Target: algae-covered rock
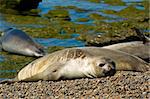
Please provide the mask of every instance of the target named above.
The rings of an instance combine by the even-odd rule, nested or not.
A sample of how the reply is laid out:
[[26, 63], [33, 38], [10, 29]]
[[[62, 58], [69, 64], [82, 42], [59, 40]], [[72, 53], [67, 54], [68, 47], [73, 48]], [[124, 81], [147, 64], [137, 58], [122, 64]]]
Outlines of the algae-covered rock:
[[143, 16], [145, 12], [141, 10], [136, 9], [132, 4], [131, 6], [129, 6], [126, 8], [117, 13], [118, 15], [126, 17], [134, 17], [132, 16], [137, 17], [138, 17], [140, 13], [141, 16], [143, 13]]
[[8, 13], [15, 14], [26, 11], [30, 11], [32, 9], [36, 9], [38, 6], [39, 2], [43, 1], [41, 0], [0, 0], [0, 12], [4, 13]]
[[75, 21], [80, 22], [86, 22], [90, 20], [87, 18], [79, 18]]
[[67, 20], [71, 20], [69, 14], [70, 13], [66, 10], [51, 10], [46, 14], [44, 14], [44, 16], [50, 19], [58, 19]]
[[23, 11], [21, 10], [25, 11], [23, 10], [27, 11], [32, 9], [36, 9], [38, 6], [39, 2], [43, 1], [41, 0], [16, 0], [19, 1], [18, 7], [18, 11], [19, 10]]
[[124, 4], [126, 3], [121, 0], [104, 0], [105, 3], [112, 5], [126, 5]]
[[93, 13], [89, 15], [90, 18], [96, 20], [101, 20], [106, 19], [106, 18], [96, 13]]
[[87, 0], [90, 2], [96, 3], [100, 3], [101, 0]]
[[19, 1], [18, 3], [18, 0], [0, 0], [1, 9], [2, 8], [6, 8], [15, 9], [18, 5]]

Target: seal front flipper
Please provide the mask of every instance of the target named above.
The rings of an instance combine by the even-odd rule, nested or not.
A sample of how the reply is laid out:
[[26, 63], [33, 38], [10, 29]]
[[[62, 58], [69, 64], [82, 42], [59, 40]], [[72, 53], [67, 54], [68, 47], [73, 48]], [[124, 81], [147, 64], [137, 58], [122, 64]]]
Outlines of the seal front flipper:
[[136, 32], [137, 36], [143, 41], [143, 44], [149, 44], [150, 42], [150, 38], [146, 37], [143, 32], [139, 29], [135, 27], [132, 27], [134, 28], [130, 28], [132, 29]]

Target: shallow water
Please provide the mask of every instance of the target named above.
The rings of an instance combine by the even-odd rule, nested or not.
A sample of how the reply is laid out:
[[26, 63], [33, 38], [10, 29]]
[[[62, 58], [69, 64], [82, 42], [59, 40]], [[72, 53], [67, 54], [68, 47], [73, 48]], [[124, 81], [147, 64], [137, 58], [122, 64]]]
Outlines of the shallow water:
[[85, 43], [81, 41], [74, 39], [76, 38], [67, 39], [63, 39], [51, 38], [47, 39], [41, 38], [36, 38], [35, 40], [42, 45], [47, 47], [54, 46], [70, 47], [81, 47], [85, 46]]
[[0, 70], [0, 74], [3, 73], [9, 73], [16, 72], [16, 70]]
[[[115, 6], [108, 4], [104, 3], [103, 0], [99, 3], [90, 2], [87, 0], [43, 0], [39, 5], [39, 9], [41, 9], [41, 15], [46, 13], [50, 10], [56, 9], [55, 8], [55, 6], [75, 6], [82, 9], [87, 10], [83, 12], [78, 12], [72, 9], [68, 9], [71, 19], [71, 21], [81, 24], [92, 24], [93, 22], [93, 20], [89, 20], [88, 22], [77, 22], [75, 21], [79, 18], [89, 18], [89, 15], [92, 13], [96, 13], [100, 15], [108, 18], [112, 18], [113, 19], [102, 20], [105, 22], [116, 22], [124, 20], [124, 19], [116, 15], [102, 13], [104, 12], [101, 11], [106, 10], [110, 10], [117, 11], [117, 12], [122, 10], [126, 8], [133, 3], [142, 2], [142, 0], [124, 0], [122, 1], [126, 3], [126, 5], [124, 6], [117, 5]], [[139, 5], [136, 5], [135, 8], [142, 10], [144, 10], [144, 7]]]
[[99, 3], [95, 3], [89, 2], [85, 0], [56, 0], [58, 1], [54, 0], [43, 0], [39, 5], [39, 9], [41, 9], [42, 10], [41, 15], [46, 13], [50, 10], [53, 10], [55, 6], [75, 6], [82, 9], [86, 10], [88, 11], [82, 12], [78, 12], [72, 9], [68, 9], [71, 19], [71, 21], [81, 24], [92, 24], [93, 22], [93, 20], [89, 20], [88, 22], [77, 22], [75, 21], [79, 18], [89, 18], [89, 15], [92, 13], [97, 13], [105, 17], [117, 18], [118, 17], [110, 14], [108, 15], [109, 14], [105, 14], [99, 11], [102, 10], [109, 10], [120, 11], [128, 6], [114, 6], [106, 4], [102, 3], [104, 2]]
[[42, 10], [41, 14], [46, 13], [50, 10], [54, 9], [55, 6], [76, 6], [76, 7], [84, 9], [93, 11], [97, 11], [101, 9], [106, 10], [110, 10], [119, 11], [127, 7], [125, 6], [113, 6], [108, 4], [102, 3], [104, 2], [99, 3], [95, 3], [84, 0], [56, 0], [58, 1], [54, 0], [44, 0], [39, 4], [39, 8]]

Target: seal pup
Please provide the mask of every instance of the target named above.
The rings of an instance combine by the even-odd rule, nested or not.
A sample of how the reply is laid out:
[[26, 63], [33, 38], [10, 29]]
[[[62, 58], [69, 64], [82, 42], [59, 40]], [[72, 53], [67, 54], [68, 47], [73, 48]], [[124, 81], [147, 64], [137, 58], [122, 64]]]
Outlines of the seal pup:
[[40, 45], [37, 43], [30, 37], [24, 32], [20, 30], [13, 28], [8, 28], [6, 29], [5, 29], [0, 41], [1, 45], [0, 43], [2, 49], [5, 51], [7, 51], [13, 53], [20, 54], [28, 56], [35, 56], [37, 57], [45, 55], [44, 48]]
[[65, 79], [84, 78], [86, 77], [93, 78], [105, 76], [112, 75], [114, 74], [116, 70], [122, 70], [137, 71], [144, 72], [148, 70], [149, 66], [146, 62], [141, 59], [137, 57], [124, 52], [107, 49], [96, 47], [77, 47], [75, 48], [69, 48], [58, 51], [52, 53], [35, 60], [22, 69], [21, 69], [16, 78], [2, 81], [1, 83], [8, 82], [25, 81], [29, 81], [48, 80], [56, 80]]
[[103, 48], [114, 50], [119, 50], [130, 54], [133, 55], [140, 57], [140, 58], [149, 62], [150, 56], [150, 38], [146, 37], [142, 31], [134, 27], [135, 28], [131, 28], [136, 32], [137, 36], [142, 40], [140, 41], [135, 41], [129, 42], [119, 43], [115, 44], [102, 47]]

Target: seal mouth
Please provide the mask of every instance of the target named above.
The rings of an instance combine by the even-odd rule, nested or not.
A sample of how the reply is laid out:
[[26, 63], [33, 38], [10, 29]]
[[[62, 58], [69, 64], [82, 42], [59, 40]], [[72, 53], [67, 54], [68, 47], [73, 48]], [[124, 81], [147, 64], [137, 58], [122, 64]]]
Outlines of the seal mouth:
[[39, 57], [42, 56], [46, 55], [46, 54], [43, 49], [40, 49], [36, 51], [35, 56]]
[[31, 49], [25, 49], [27, 50], [23, 52], [27, 52], [25, 54], [23, 53], [25, 55], [32, 56], [41, 57], [45, 55], [45, 54], [44, 50], [35, 48], [34, 47]]
[[105, 64], [102, 68], [105, 70], [103, 71], [105, 76], [113, 76], [116, 72], [115, 63], [113, 62], [110, 63], [112, 64]]
[[116, 69], [111, 69], [110, 71], [104, 70], [105, 77], [106, 76], [112, 76], [116, 73]]

